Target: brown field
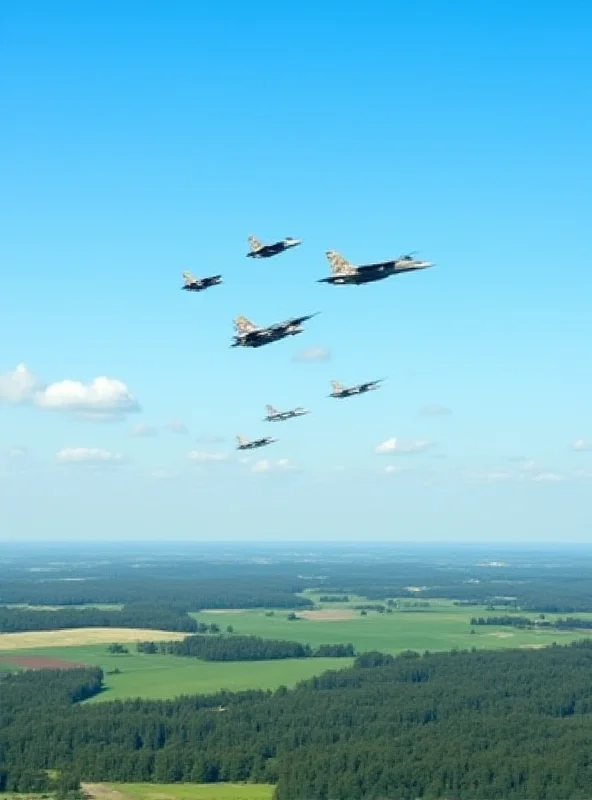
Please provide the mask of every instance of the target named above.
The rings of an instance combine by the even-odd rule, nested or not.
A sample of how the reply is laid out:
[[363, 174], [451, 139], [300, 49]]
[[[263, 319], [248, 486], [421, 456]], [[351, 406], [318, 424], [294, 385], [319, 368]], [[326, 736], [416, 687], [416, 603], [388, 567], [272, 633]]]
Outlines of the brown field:
[[0, 651], [17, 650], [37, 648], [79, 646], [117, 642], [122, 643], [141, 641], [163, 641], [180, 640], [186, 637], [187, 633], [161, 631], [145, 629], [110, 628], [80, 628], [49, 631], [38, 631], [18, 633], [6, 633], [0, 634]]
[[343, 621], [350, 620], [356, 617], [356, 615], [353, 611], [346, 609], [324, 609], [320, 610], [306, 611], [300, 612], [296, 612], [298, 617], [316, 621]]
[[4, 663], [13, 666], [19, 666], [28, 669], [64, 669], [83, 668], [88, 665], [55, 658], [39, 656], [0, 656], [0, 663]]

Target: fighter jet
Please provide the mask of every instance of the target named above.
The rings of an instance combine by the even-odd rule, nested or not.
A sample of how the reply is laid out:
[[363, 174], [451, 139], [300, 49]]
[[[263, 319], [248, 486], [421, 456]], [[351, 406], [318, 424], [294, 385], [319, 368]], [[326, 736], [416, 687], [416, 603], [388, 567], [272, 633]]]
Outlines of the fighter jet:
[[231, 347], [241, 346], [246, 347], [260, 347], [290, 336], [299, 334], [304, 331], [302, 323], [316, 316], [318, 312], [314, 314], [290, 319], [265, 327], [259, 327], [243, 316], [237, 316], [234, 321], [235, 334], [233, 343]]
[[353, 284], [362, 285], [405, 272], [415, 271], [433, 266], [432, 262], [414, 259], [412, 254], [403, 255], [393, 260], [358, 266], [353, 265], [335, 251], [330, 250], [325, 253], [330, 266], [331, 275], [316, 281], [337, 285]]
[[192, 292], [197, 292], [202, 291], [212, 286], [222, 283], [222, 275], [217, 275], [204, 278], [196, 278], [189, 272], [183, 272], [184, 285], [180, 289]]
[[246, 450], [259, 448], [270, 444], [277, 441], [277, 439], [272, 437], [266, 437], [259, 439], [251, 441], [247, 440], [244, 436], [238, 434], [237, 439], [237, 450]]
[[364, 383], [348, 387], [343, 387], [338, 381], [334, 380], [331, 381], [332, 393], [328, 396], [341, 399], [360, 394], [379, 388], [378, 384], [380, 384], [384, 379], [380, 379], [373, 381]]
[[267, 414], [264, 420], [269, 422], [276, 421], [285, 421], [289, 419], [308, 414], [310, 412], [304, 408], [298, 407], [288, 411], [281, 412], [270, 405], [266, 405], [266, 410]]
[[258, 258], [267, 258], [281, 253], [286, 250], [301, 244], [302, 240], [289, 237], [275, 243], [265, 245], [260, 242], [253, 235], [249, 235], [248, 240], [251, 251], [247, 253], [247, 257]]

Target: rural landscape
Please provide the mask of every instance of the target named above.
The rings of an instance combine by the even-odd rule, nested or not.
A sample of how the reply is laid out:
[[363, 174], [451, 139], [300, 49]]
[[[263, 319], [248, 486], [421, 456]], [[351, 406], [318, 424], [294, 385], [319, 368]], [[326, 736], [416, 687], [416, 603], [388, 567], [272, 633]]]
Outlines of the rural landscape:
[[[182, 546], [161, 545], [6, 547], [1, 558], [0, 605], [0, 785], [6, 796], [51, 794], [111, 800], [198, 800], [393, 797], [589, 798], [592, 787], [579, 771], [565, 770], [562, 749], [587, 757], [587, 733], [592, 694], [585, 675], [592, 662], [592, 552], [583, 548], [546, 549], [386, 546]], [[519, 726], [531, 740], [528, 752], [504, 746], [506, 725]], [[386, 730], [394, 735], [386, 757], [380, 742]], [[503, 754], [504, 769], [491, 771]]]

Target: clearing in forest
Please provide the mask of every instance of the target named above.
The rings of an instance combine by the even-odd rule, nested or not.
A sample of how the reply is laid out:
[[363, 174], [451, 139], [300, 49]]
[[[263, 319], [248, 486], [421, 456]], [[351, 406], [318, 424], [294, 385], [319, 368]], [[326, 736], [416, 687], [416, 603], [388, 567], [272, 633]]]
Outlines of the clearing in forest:
[[200, 784], [185, 783], [173, 784], [123, 783], [97, 784], [83, 783], [82, 788], [86, 796], [91, 800], [272, 800], [274, 786], [262, 784], [220, 783]]
[[15, 633], [0, 633], [0, 651], [48, 647], [63, 647], [117, 642], [158, 641], [182, 640], [188, 633], [144, 629], [124, 628], [100, 628], [83, 628]]

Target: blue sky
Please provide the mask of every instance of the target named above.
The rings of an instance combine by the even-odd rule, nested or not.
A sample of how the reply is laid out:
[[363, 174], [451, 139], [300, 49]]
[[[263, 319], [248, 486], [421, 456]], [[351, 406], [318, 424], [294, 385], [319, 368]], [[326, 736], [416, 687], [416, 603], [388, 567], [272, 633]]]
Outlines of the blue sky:
[[[592, 57], [589, 46], [592, 10], [587, 3], [380, 2], [331, 4], [143, 2], [9, 2], [0, 10], [0, 151], [2, 236], [0, 240], [0, 538], [322, 539], [587, 541], [591, 533], [592, 449], [592, 224]], [[385, 259], [416, 249], [437, 267], [361, 288], [316, 284], [327, 272], [326, 249], [335, 249], [355, 264]], [[233, 317], [241, 313], [261, 324], [319, 310], [302, 335], [258, 350], [229, 349]], [[245, 259], [249, 232], [268, 242], [290, 235], [304, 239], [302, 247], [264, 262]], [[327, 398], [330, 378], [346, 384], [387, 376], [381, 391], [340, 403]], [[196, 296], [179, 291], [185, 268], [200, 276], [221, 272], [226, 283]], [[233, 446], [237, 432], [252, 438], [273, 433], [281, 441], [241, 462]], [[273, 426], [263, 422], [265, 404], [310, 407], [310, 416]], [[414, 453], [376, 453], [377, 446], [392, 440]], [[326, 360], [294, 360], [323, 352]]]

